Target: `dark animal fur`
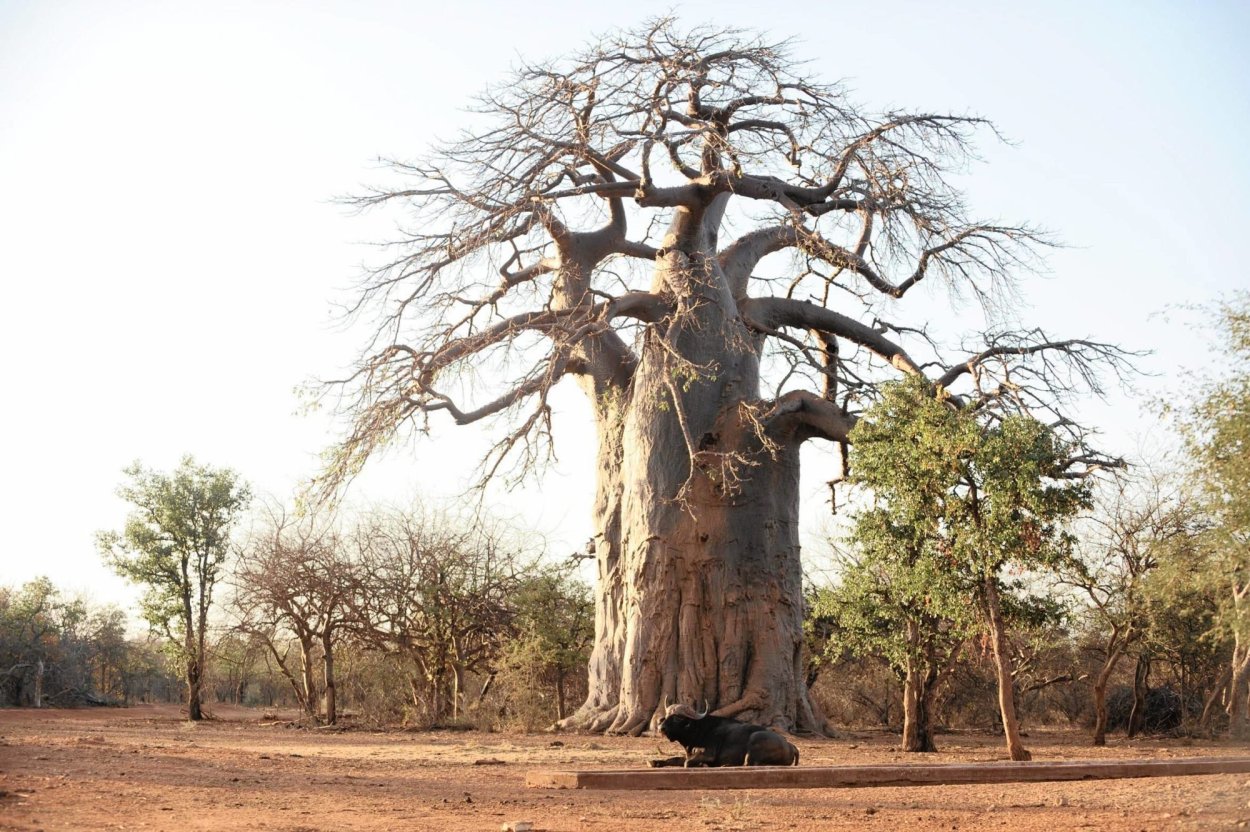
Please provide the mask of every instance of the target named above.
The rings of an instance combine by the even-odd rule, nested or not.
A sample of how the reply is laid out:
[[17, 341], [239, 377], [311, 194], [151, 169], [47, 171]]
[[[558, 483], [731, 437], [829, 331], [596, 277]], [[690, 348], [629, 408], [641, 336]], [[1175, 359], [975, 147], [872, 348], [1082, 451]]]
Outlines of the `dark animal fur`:
[[724, 717], [710, 716], [695, 718], [682, 714], [671, 714], [663, 719], [658, 728], [665, 737], [682, 745], [686, 752], [685, 767], [706, 766], [712, 767], [727, 766], [760, 765], [798, 766], [799, 750], [778, 733], [762, 726], [742, 722]]

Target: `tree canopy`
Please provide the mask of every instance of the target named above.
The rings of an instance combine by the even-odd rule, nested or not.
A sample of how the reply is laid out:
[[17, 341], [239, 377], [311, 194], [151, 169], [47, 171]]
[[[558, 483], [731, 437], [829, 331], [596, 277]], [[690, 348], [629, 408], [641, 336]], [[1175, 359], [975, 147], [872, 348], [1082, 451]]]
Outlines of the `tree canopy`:
[[1231, 720], [1231, 734], [1242, 738], [1250, 734], [1250, 718], [1247, 714], [1250, 683], [1250, 293], [1240, 292], [1215, 307], [1215, 330], [1221, 340], [1222, 374], [1206, 380], [1191, 408], [1182, 411], [1182, 424], [1194, 462], [1191, 474], [1212, 521], [1207, 540], [1205, 561], [1193, 577], [1211, 587], [1222, 601], [1216, 621], [1216, 628], [1234, 642], [1227, 709]]
[[[1031, 225], [982, 219], [968, 207], [956, 177], [974, 157], [975, 135], [994, 130], [983, 118], [938, 112], [869, 111], [840, 86], [805, 77], [790, 45], [725, 27], [691, 27], [664, 17], [605, 37], [566, 59], [522, 66], [507, 82], [483, 94], [465, 132], [420, 158], [391, 164], [400, 181], [355, 198], [360, 209], [390, 206], [404, 210], [404, 229], [360, 286], [351, 308], [375, 326], [353, 373], [336, 387], [351, 425], [332, 453], [322, 486], [334, 490], [382, 447], [445, 416], [458, 424], [498, 420], [495, 444], [482, 463], [482, 479], [519, 477], [551, 459], [553, 386], [571, 377], [586, 395], [598, 439], [594, 545], [599, 573], [589, 699], [567, 724], [618, 733], [641, 733], [669, 701], [709, 701], [719, 714], [814, 730], [824, 727], [803, 686], [802, 581], [797, 528], [799, 447], [813, 438], [845, 444], [883, 382], [912, 375], [926, 391], [1001, 422], [1001, 435], [1030, 429], [1010, 416], [1029, 413], [1051, 425], [1081, 452], [1068, 456], [1069, 474], [1101, 463], [1075, 421], [1063, 415], [1070, 392], [1099, 386], [1098, 368], [1123, 369], [1123, 351], [1093, 339], [1055, 339], [1043, 329], [992, 321], [952, 350], [928, 334], [929, 321], [896, 322], [894, 301], [935, 283], [993, 310], [1050, 240]], [[991, 517], [995, 546], [1011, 546], [1005, 524]], [[1019, 487], [1019, 499], [1049, 499]]]
[[[906, 626], [895, 637], [895, 663], [911, 672], [936, 678], [971, 621], [961, 607], [970, 596], [976, 598], [1000, 668], [999, 683], [1004, 725], [1013, 759], [1027, 755], [1017, 743], [1006, 627], [1012, 582], [1005, 570], [1051, 570], [1068, 561], [1073, 541], [1064, 525], [1089, 505], [1088, 486], [1072, 472], [1075, 451], [1046, 426], [1026, 415], [993, 418], [934, 394], [917, 378], [884, 385], [880, 402], [866, 413], [851, 433], [851, 471], [853, 480], [871, 488], [872, 506], [857, 513], [851, 539], [875, 571], [877, 595]], [[852, 589], [866, 577], [853, 573]]]

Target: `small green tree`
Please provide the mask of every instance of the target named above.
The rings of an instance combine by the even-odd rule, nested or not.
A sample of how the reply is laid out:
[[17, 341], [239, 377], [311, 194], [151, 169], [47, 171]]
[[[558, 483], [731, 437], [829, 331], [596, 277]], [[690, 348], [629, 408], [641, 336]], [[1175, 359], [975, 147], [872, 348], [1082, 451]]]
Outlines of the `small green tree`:
[[[46, 690], [49, 671], [59, 663], [68, 634], [85, 613], [82, 602], [64, 599], [49, 578], [41, 576], [24, 584], [15, 592], [6, 591], [0, 599], [0, 682], [5, 682], [8, 689], [4, 699], [19, 706], [28, 698], [35, 708], [43, 707], [49, 697]], [[29, 694], [24, 689], [27, 682], [30, 686]]]
[[939, 685], [969, 634], [973, 622], [961, 591], [964, 581], [931, 557], [932, 549], [906, 538], [905, 530], [893, 522], [886, 508], [878, 506], [857, 515], [851, 537], [858, 545], [859, 557], [845, 556], [838, 585], [817, 592], [812, 613], [834, 621], [824, 651], [830, 659], [845, 652], [857, 656], [878, 656], [886, 661], [903, 684], [903, 750], [910, 752], [936, 752], [932, 711]]
[[594, 634], [594, 606], [590, 587], [573, 577], [562, 567], [548, 567], [522, 579], [515, 595], [513, 627], [516, 634], [505, 647], [502, 662], [505, 667], [530, 679], [532, 687], [542, 687], [553, 694], [554, 712], [546, 715], [556, 720], [563, 720], [567, 714], [569, 679], [580, 673], [583, 683]]
[[954, 594], [974, 597], [993, 652], [1002, 720], [1011, 759], [1027, 760], [1030, 756], [1020, 740], [1003, 594], [1010, 590], [1007, 571], [1049, 570], [1067, 557], [1072, 541], [1062, 525], [1088, 504], [1088, 491], [1080, 479], [1083, 460], [1072, 457], [1050, 428], [1027, 416], [1003, 415], [982, 421], [973, 407], [962, 406], [938, 394], [922, 379], [909, 379], [884, 386], [881, 400], [865, 414], [851, 433], [851, 470], [856, 481], [871, 488], [876, 506], [862, 515], [852, 539], [874, 550], [899, 549], [902, 554], [885, 555], [918, 568], [917, 578], [930, 584], [930, 601], [938, 610], [951, 608]]
[[197, 464], [189, 455], [169, 474], [147, 469], [137, 462], [124, 471], [129, 480], [117, 493], [134, 506], [121, 532], [107, 531], [97, 534], [98, 546], [107, 564], [122, 577], [146, 587], [141, 603], [142, 616], [175, 647], [184, 672], [189, 719], [202, 719], [201, 689], [206, 653], [206, 633], [213, 594], [229, 551], [231, 529], [250, 500], [250, 489], [235, 472]]
[[1217, 710], [1224, 704], [1231, 676], [1229, 660], [1232, 650], [1231, 634], [1219, 624], [1226, 591], [1211, 569], [1210, 537], [1204, 529], [1194, 534], [1172, 542], [1162, 549], [1158, 566], [1150, 572], [1143, 586], [1150, 649], [1175, 667], [1182, 702], [1188, 703], [1193, 696], [1200, 696], [1203, 708], [1196, 727], [1202, 730], [1210, 728]]

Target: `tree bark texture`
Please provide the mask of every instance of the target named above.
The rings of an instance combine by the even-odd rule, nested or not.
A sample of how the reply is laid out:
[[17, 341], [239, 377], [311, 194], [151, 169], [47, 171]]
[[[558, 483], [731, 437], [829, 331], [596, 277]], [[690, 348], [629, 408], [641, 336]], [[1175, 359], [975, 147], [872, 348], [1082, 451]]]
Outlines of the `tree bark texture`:
[[1138, 656], [1134, 671], [1133, 704], [1130, 712], [1127, 730], [1127, 737], [1132, 740], [1145, 728], [1146, 697], [1149, 690], [1148, 685], [1148, 679], [1150, 668], [1150, 657], [1143, 653]]
[[317, 702], [318, 698], [316, 688], [314, 658], [312, 654], [313, 645], [309, 636], [302, 633], [300, 637], [301, 649], [301, 678], [302, 694], [300, 698], [305, 715], [309, 717], [315, 717], [317, 713]]
[[1231, 738], [1241, 741], [1250, 739], [1250, 726], [1247, 713], [1250, 682], [1250, 644], [1239, 636], [1235, 642], [1232, 663], [1232, 669], [1228, 699], [1229, 733]]
[[202, 674], [200, 664], [195, 657], [187, 658], [186, 667], [186, 675], [188, 719], [192, 721], [200, 721], [203, 717], [201, 694], [201, 686]]
[[909, 669], [904, 682], [903, 706], [904, 710], [903, 739], [903, 751], [928, 753], [938, 751], [934, 738], [932, 719], [932, 708], [936, 693], [936, 673], [930, 671], [926, 672], [916, 669]]
[[1010, 759], [1014, 761], [1029, 761], [1032, 754], [1023, 746], [1015, 707], [1013, 681], [1010, 654], [1007, 643], [1007, 628], [1003, 617], [997, 583], [993, 576], [985, 578], [983, 585], [988, 625], [990, 632], [998, 690], [1000, 712]]
[[322, 652], [324, 700], [324, 716], [326, 724], [335, 725], [337, 721], [335, 672], [333, 649], [332, 631], [328, 625], [323, 631], [322, 638]]
[[1092, 744], [1096, 746], [1106, 746], [1106, 734], [1109, 718], [1106, 703], [1106, 692], [1111, 675], [1123, 654], [1122, 645], [1113, 647], [1104, 661], [1093, 686], [1093, 692], [1095, 719]]
[[597, 395], [599, 453], [595, 548], [599, 565], [595, 644], [591, 661], [588, 700], [565, 724], [594, 731], [637, 735], [651, 726], [666, 701], [707, 704], [715, 714], [751, 720], [791, 730], [823, 730], [825, 721], [809, 701], [803, 675], [802, 580], [798, 540], [799, 444], [809, 436], [793, 425], [779, 430], [762, 424], [759, 405], [759, 339], [746, 327], [703, 228], [691, 228], [679, 208], [667, 255], [659, 261], [653, 291], [683, 298], [681, 311], [645, 333], [629, 389]]
[[920, 640], [919, 625], [910, 619], [907, 624], [908, 640], [914, 650], [904, 674], [903, 701], [903, 751], [908, 752], [937, 752], [932, 722], [932, 711], [941, 671], [937, 664], [937, 658], [930, 650], [924, 660], [919, 659], [916, 653]]

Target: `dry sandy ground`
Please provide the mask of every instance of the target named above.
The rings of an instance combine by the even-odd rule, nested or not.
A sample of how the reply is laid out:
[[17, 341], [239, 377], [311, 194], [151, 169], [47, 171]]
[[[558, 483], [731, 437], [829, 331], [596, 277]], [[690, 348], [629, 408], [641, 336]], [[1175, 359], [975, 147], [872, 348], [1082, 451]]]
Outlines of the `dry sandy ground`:
[[[824, 790], [814, 789], [667, 792], [545, 791], [524, 787], [525, 771], [538, 768], [643, 768], [647, 759], [676, 753], [677, 747], [653, 738], [304, 730], [265, 720], [261, 712], [217, 706], [213, 722], [189, 724], [171, 707], [140, 706], [128, 709], [0, 710], [0, 830], [235, 830], [497, 830], [510, 821], [532, 821], [536, 830], [982, 830], [1129, 830], [1250, 828], [1250, 774], [1063, 783]], [[1246, 747], [1157, 739], [1128, 743], [1116, 737], [1107, 749], [1092, 749], [1079, 732], [1033, 732], [1028, 742], [1037, 760], [1097, 758], [1161, 758], [1247, 754]], [[798, 739], [804, 765], [922, 761], [896, 751], [897, 737], [868, 734], [848, 740]], [[938, 737], [943, 750], [922, 762], [970, 762], [1003, 759], [999, 739], [958, 733]]]

